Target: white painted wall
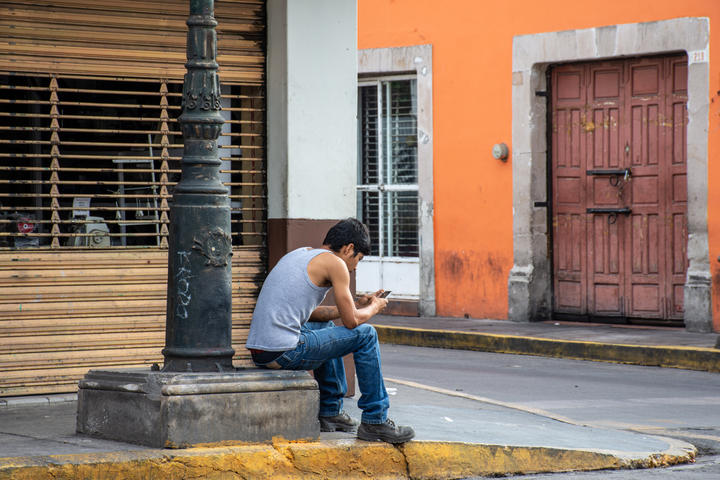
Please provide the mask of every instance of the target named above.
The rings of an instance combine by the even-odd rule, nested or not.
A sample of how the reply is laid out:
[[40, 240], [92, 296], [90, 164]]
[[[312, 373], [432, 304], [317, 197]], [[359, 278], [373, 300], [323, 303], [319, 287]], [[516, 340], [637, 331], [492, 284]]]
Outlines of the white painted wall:
[[269, 0], [267, 7], [268, 19], [268, 133], [268, 218], [338, 219], [356, 215], [357, 127], [357, 0]]

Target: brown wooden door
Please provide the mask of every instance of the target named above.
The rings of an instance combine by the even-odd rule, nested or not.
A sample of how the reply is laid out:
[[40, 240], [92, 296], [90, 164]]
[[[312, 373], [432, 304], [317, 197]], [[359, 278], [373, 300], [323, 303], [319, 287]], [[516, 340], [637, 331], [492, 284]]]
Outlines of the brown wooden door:
[[556, 313], [586, 316], [627, 317], [665, 320], [682, 319], [683, 288], [687, 266], [686, 189], [686, 142], [687, 60], [684, 55], [566, 65], [553, 68], [551, 76], [552, 118], [552, 189], [554, 289], [554, 309]]

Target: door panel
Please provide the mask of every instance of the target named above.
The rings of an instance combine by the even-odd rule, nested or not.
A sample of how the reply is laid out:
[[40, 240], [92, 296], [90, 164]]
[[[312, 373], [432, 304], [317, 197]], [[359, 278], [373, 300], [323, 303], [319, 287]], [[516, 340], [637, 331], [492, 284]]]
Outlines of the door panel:
[[[621, 63], [604, 62], [585, 66], [591, 72], [590, 79], [588, 102], [586, 110], [592, 113], [594, 121], [588, 120], [584, 129], [588, 144], [596, 146], [587, 153], [591, 161], [583, 173], [589, 193], [588, 202], [582, 207], [585, 215], [588, 208], [622, 208], [622, 192], [617, 183], [612, 183], [607, 175], [588, 175], [587, 170], [599, 171], [622, 168], [623, 162], [620, 141], [619, 123], [624, 73]], [[589, 263], [594, 257], [596, 268], [588, 272], [589, 285], [588, 292], [588, 311], [605, 316], [620, 316], [623, 312], [623, 303], [621, 257], [621, 242], [624, 235], [624, 224], [620, 222], [608, 223], [606, 215], [592, 215], [586, 219], [592, 227], [588, 240]]]
[[632, 203], [630, 238], [626, 239], [631, 247], [631, 260], [627, 280], [630, 289], [629, 316], [648, 318], [664, 318], [666, 314], [662, 282], [666, 280], [665, 262], [659, 258], [665, 250], [666, 236], [661, 220], [665, 209], [665, 194], [661, 179], [661, 166], [665, 160], [665, 138], [662, 117], [664, 91], [663, 74], [665, 59], [631, 60], [627, 66], [631, 83], [626, 100], [631, 120], [628, 131], [630, 148], [628, 154], [632, 171], [628, 200]]
[[554, 222], [555, 245], [554, 254], [556, 296], [555, 300], [558, 308], [567, 313], [582, 313], [586, 308], [586, 277], [582, 274], [585, 270], [586, 254], [584, 207], [587, 193], [584, 183], [584, 156], [581, 148], [584, 144], [584, 137], [581, 131], [581, 121], [586, 94], [586, 73], [584, 69], [569, 67], [558, 72], [553, 78], [553, 91], [556, 92], [553, 120], [552, 150], [557, 153], [553, 160], [554, 203], [557, 207]]
[[671, 232], [666, 235], [669, 243], [666, 247], [666, 261], [668, 265], [668, 278], [665, 294], [668, 300], [667, 318], [682, 319], [684, 288], [687, 266], [687, 150], [687, 61], [685, 57], [668, 59], [670, 78], [665, 107], [667, 113], [663, 126], [666, 136], [666, 153], [667, 157], [664, 167], [667, 171], [666, 184], [668, 203], [664, 221]]
[[670, 320], [682, 318], [682, 296], [687, 265], [686, 109], [687, 95], [687, 60], [685, 55], [567, 65], [554, 68], [551, 75], [552, 101], [552, 153], [554, 308], [556, 313], [598, 316], [633, 317]]

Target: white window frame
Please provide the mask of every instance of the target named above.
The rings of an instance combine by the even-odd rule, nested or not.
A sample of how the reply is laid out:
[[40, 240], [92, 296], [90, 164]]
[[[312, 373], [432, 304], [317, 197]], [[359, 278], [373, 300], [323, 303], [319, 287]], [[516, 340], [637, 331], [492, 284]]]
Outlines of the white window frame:
[[[379, 187], [375, 185], [363, 185], [358, 182], [357, 191], [376, 192], [379, 194], [378, 203], [379, 214], [382, 222], [384, 207], [384, 192], [398, 192], [413, 191], [417, 192], [419, 188], [418, 184], [386, 184], [384, 180], [385, 166], [382, 160], [383, 156], [378, 157], [378, 183]], [[383, 83], [397, 81], [416, 80], [416, 75], [393, 75], [391, 76], [380, 76], [372, 79], [362, 80], [358, 82], [358, 88], [377, 86], [378, 94], [378, 99], [380, 99], [382, 94]], [[385, 233], [381, 222], [378, 229], [378, 237], [379, 255], [371, 257], [399, 263], [412, 263], [418, 261], [419, 257], [419, 249], [418, 252], [418, 257], [399, 257], [386, 255]], [[389, 146], [385, 145], [384, 126], [381, 120], [382, 116], [378, 114], [378, 152], [382, 151], [383, 147], [388, 150]], [[359, 176], [362, 159], [359, 156], [358, 168]], [[385, 159], [389, 158], [389, 151], [387, 151]], [[359, 139], [363, 132], [359, 132]]]

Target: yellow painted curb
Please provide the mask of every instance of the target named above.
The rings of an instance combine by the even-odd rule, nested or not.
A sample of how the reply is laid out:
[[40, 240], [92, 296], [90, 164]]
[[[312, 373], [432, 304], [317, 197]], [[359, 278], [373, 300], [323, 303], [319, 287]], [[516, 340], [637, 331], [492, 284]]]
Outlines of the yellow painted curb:
[[695, 456], [695, 449], [688, 443], [679, 448], [675, 445], [667, 452], [660, 454], [648, 454], [624, 455], [619, 452], [610, 452], [560, 449], [541, 447], [528, 447], [470, 444], [447, 442], [411, 442], [401, 447], [407, 459], [409, 478], [421, 480], [456, 479], [471, 476], [495, 476], [500, 475], [542, 473], [630, 468], [646, 468], [672, 465], [692, 461]]
[[650, 346], [550, 339], [543, 338], [470, 332], [466, 332], [374, 325], [380, 341], [384, 343], [440, 348], [472, 350], [500, 353], [520, 354], [640, 365], [665, 367], [714, 372], [720, 372], [720, 349], [696, 347], [674, 346]]
[[193, 478], [208, 480], [245, 479], [276, 479], [297, 478], [301, 479], [360, 478], [396, 479], [407, 478], [407, 466], [402, 452], [388, 444], [371, 444], [349, 440], [341, 440], [331, 442], [258, 444], [208, 448], [193, 448], [182, 450], [153, 450], [117, 453], [58, 455], [39, 457], [0, 458], [0, 480], [177, 480]]
[[618, 452], [583, 451], [533, 447], [517, 447], [446, 442], [411, 442], [397, 447], [383, 443], [371, 443], [352, 440], [299, 443], [287, 442], [178, 450], [152, 450], [132, 452], [0, 458], [0, 480], [176, 480], [194, 478], [211, 480], [250, 479], [425, 479], [453, 479], [476, 475], [547, 472], [617, 468], [634, 468], [667, 465], [692, 461], [696, 451], [688, 444], [672, 446], [667, 452], [656, 454], [637, 454], [626, 456]]

